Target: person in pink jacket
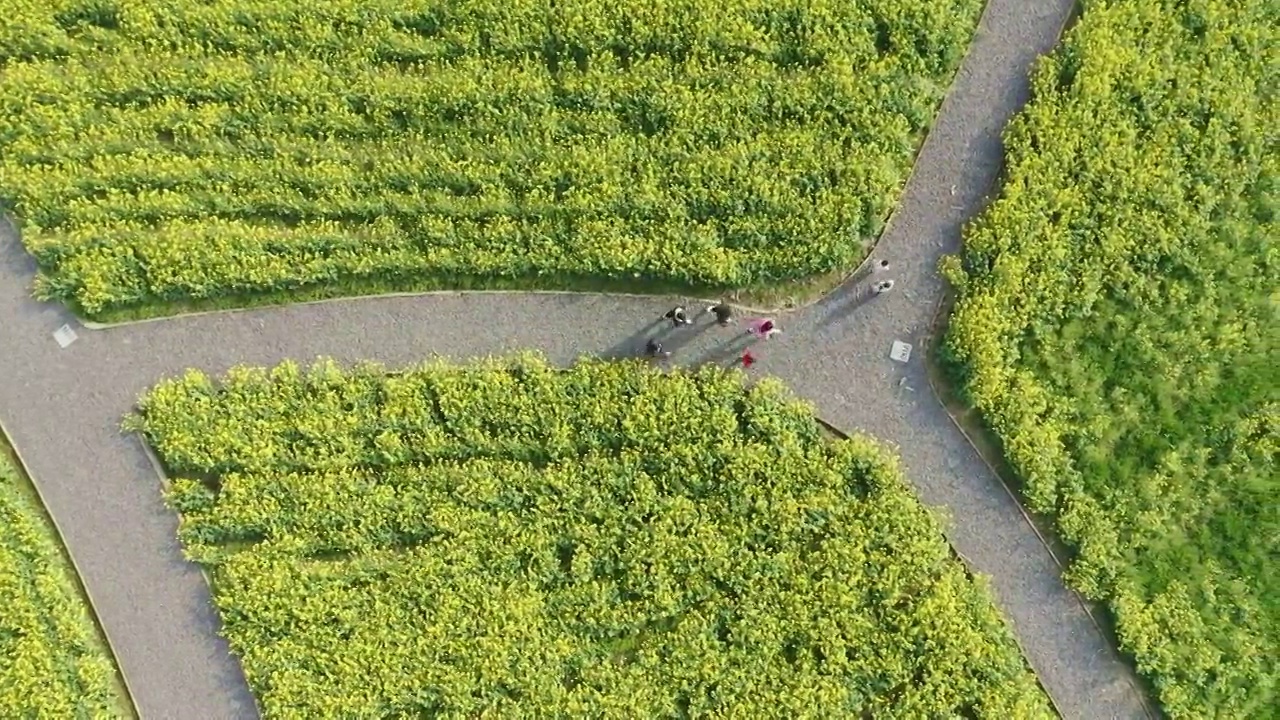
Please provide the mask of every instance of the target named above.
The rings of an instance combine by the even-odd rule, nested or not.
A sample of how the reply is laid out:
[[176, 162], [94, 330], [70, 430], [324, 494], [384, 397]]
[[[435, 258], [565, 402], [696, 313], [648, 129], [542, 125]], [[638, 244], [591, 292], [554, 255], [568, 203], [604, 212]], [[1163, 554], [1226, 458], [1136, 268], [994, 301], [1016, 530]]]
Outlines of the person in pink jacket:
[[748, 321], [747, 333], [767, 339], [780, 332], [774, 320], [770, 318], [759, 318]]

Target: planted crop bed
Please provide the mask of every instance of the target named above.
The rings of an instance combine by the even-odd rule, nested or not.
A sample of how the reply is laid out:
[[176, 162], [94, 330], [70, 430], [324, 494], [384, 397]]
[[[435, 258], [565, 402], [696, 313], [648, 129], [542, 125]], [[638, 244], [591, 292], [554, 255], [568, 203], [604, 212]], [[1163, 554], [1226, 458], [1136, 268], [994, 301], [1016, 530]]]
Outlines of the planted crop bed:
[[642, 364], [589, 361], [561, 371], [534, 357], [463, 367], [431, 365], [391, 376], [378, 366], [239, 369], [216, 381], [195, 371], [146, 393], [131, 424], [143, 431], [173, 476], [168, 500], [181, 514], [180, 533], [189, 556], [210, 568], [226, 631], [267, 716], [668, 717], [725, 713], [746, 717], [858, 717], [1048, 717], [1047, 704], [990, 599], [951, 555], [933, 518], [911, 495], [895, 463], [866, 438], [832, 443], [822, 438], [809, 410], [771, 383], [745, 389], [741, 375], [712, 370], [667, 375]]
[[127, 699], [119, 696], [115, 679], [115, 670], [75, 584], [74, 571], [66, 564], [54, 532], [36, 500], [29, 496], [0, 439], [0, 716], [8, 718], [103, 718], [128, 716]]
[[890, 0], [821, 4], [768, 0], [641, 2], [320, 0], [305, 3], [181, 0], [161, 5], [120, 0], [0, 0], [0, 190], [22, 223], [25, 243], [42, 266], [37, 293], [73, 304], [89, 314], [256, 295], [491, 284], [561, 287], [587, 283], [725, 288], [771, 285], [850, 267], [877, 235], [907, 177], [913, 156], [963, 54], [980, 12], [981, 0]]
[[1056, 516], [1061, 533], [1079, 550], [1069, 579], [1089, 596], [1107, 601], [1117, 620], [1120, 642], [1154, 683], [1164, 708], [1174, 717], [1274, 717], [1280, 701], [1280, 404], [1280, 340], [1275, 303], [1280, 294], [1280, 256], [1277, 252], [1277, 27], [1276, 5], [1262, 0], [1203, 0], [1195, 2], [1086, 3], [1082, 22], [1035, 75], [1033, 100], [1007, 134], [1009, 161], [1004, 194], [967, 234], [963, 253], [948, 269], [960, 292], [947, 344], [962, 373], [969, 396], [1002, 440], [1009, 459], [1026, 480], [1026, 496], [1037, 510]]

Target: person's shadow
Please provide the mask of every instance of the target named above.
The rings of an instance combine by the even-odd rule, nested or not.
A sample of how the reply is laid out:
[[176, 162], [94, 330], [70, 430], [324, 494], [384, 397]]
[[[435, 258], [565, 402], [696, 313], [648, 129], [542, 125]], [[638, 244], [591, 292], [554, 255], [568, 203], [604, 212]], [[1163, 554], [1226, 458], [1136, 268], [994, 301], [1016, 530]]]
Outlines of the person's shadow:
[[650, 338], [662, 338], [668, 331], [661, 326], [665, 323], [669, 330], [670, 322], [662, 317], [649, 323], [628, 337], [598, 355], [604, 360], [622, 360], [646, 356], [646, 344]]
[[743, 331], [733, 337], [718, 347], [711, 349], [691, 364], [695, 365], [720, 364], [728, 360], [738, 362], [738, 357], [761, 338]]
[[664, 348], [673, 352], [682, 348], [709, 330], [722, 327], [713, 320], [709, 322], [695, 320], [692, 325], [686, 325], [670, 328], [666, 334], [668, 342], [664, 343]]
[[661, 317], [649, 323], [633, 334], [600, 354], [601, 359], [616, 360], [647, 356], [646, 346], [649, 340], [655, 340], [661, 343], [664, 351], [674, 352], [708, 329], [713, 323], [695, 323], [691, 325], [673, 325], [670, 319]]
[[873, 287], [858, 284], [849, 288], [847, 292], [842, 293], [828, 305], [826, 313], [820, 322], [819, 327], [824, 328], [843, 321], [850, 317], [860, 308], [878, 296]]

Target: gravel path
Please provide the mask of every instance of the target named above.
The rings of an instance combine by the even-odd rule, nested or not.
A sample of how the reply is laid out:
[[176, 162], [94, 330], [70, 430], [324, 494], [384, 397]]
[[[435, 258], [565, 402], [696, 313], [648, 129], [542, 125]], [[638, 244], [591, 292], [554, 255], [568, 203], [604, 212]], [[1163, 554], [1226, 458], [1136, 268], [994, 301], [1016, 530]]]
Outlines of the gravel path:
[[[672, 301], [565, 294], [457, 294], [354, 300], [182, 318], [95, 331], [82, 328], [65, 310], [28, 298], [34, 266], [9, 229], [0, 236], [0, 416], [60, 527], [144, 718], [243, 718], [257, 715], [241, 671], [216, 633], [218, 621], [200, 571], [182, 559], [175, 537], [176, 517], [162, 505], [154, 474], [136, 438], [121, 436], [118, 422], [143, 389], [190, 366], [217, 373], [236, 363], [263, 364], [326, 355], [347, 361], [373, 358], [395, 366], [412, 363], [434, 353], [460, 358], [538, 347], [554, 360], [569, 361], [581, 354], [626, 351]], [[917, 162], [901, 204], [876, 253], [893, 262], [894, 292], [866, 301], [867, 282], [852, 282], [819, 304], [781, 317], [784, 334], [754, 347], [760, 360], [751, 373], [776, 375], [815, 403], [821, 416], [845, 430], [860, 429], [895, 444], [924, 502], [946, 508], [952, 518], [948, 537], [978, 572], [987, 574], [1037, 673], [1066, 717], [1092, 719], [1145, 717], [1131, 674], [1095, 627], [1074, 595], [1063, 586], [1057, 566], [1006, 492], [953, 425], [930, 391], [920, 359], [933, 310], [944, 289], [935, 269], [939, 255], [957, 250], [960, 224], [978, 210], [1001, 165], [1000, 129], [1027, 98], [1027, 70], [1035, 57], [1053, 47], [1073, 0], [991, 0], [962, 69]], [[672, 338], [679, 362], [714, 357], [736, 331], [699, 325]], [[62, 350], [50, 334], [66, 322], [76, 328], [80, 339]], [[887, 358], [894, 338], [917, 348], [906, 365]]]

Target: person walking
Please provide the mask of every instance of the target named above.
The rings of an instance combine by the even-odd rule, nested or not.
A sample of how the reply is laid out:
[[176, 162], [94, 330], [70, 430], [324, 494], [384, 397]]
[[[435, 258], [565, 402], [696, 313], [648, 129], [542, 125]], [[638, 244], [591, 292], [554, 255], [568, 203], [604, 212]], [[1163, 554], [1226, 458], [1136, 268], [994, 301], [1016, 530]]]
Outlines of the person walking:
[[872, 268], [872, 274], [880, 274], [887, 271], [890, 267], [890, 263], [884, 258], [873, 263]]
[[655, 339], [652, 338], [647, 341], [645, 348], [645, 352], [648, 357], [660, 359], [671, 357], [671, 352], [664, 350], [662, 344]]
[[722, 326], [726, 326], [732, 323], [732, 310], [726, 303], [719, 303], [707, 308], [708, 313], [714, 314], [717, 323]]
[[894, 280], [888, 280], [877, 283], [874, 287], [874, 295], [880, 295], [886, 293], [892, 290], [895, 284]]
[[666, 312], [663, 317], [671, 321], [674, 328], [682, 325], [691, 324], [693, 321], [688, 318], [686, 310], [683, 306], [677, 306]]
[[755, 355], [754, 357], [749, 350], [744, 352], [741, 357], [740, 361], [744, 369], [749, 369], [756, 361]]
[[768, 339], [780, 331], [777, 327], [775, 321], [770, 318], [759, 318], [749, 322], [747, 332], [748, 334]]

